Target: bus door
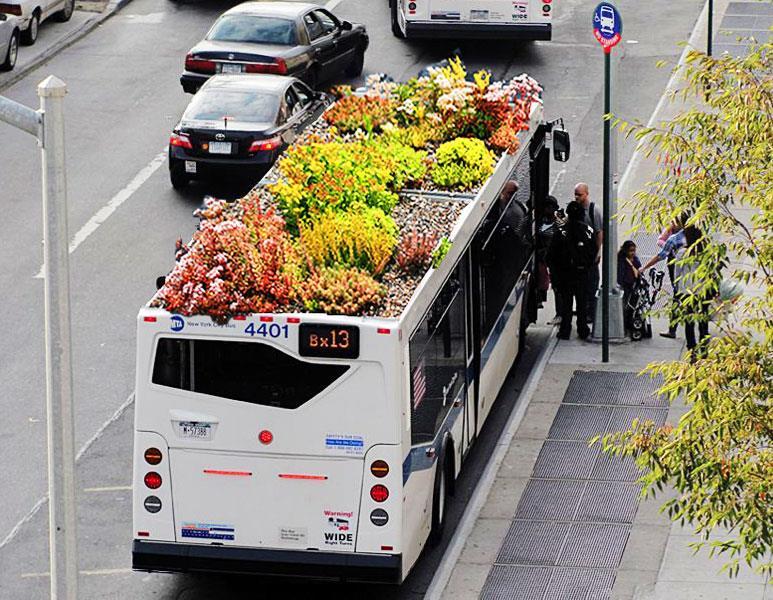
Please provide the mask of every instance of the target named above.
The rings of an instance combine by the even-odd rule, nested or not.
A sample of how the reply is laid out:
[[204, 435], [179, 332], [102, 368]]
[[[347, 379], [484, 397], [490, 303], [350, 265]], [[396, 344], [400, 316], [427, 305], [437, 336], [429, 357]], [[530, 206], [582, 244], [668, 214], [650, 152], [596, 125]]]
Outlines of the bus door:
[[476, 314], [477, 303], [474, 298], [473, 290], [477, 289], [477, 283], [473, 281], [473, 270], [471, 266], [471, 256], [472, 248], [466, 251], [457, 268], [459, 280], [463, 282], [465, 294], [466, 318], [466, 365], [467, 399], [465, 410], [465, 430], [463, 443], [465, 448], [469, 448], [476, 437], [477, 428], [479, 367], [480, 355], [478, 349], [479, 345], [476, 341], [477, 322], [479, 318]]

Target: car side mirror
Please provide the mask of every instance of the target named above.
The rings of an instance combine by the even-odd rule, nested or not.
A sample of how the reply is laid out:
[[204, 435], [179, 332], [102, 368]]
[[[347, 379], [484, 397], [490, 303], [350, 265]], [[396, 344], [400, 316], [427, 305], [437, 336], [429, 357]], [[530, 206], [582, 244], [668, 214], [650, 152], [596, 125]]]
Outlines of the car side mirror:
[[0, 14], [0, 22], [2, 22], [6, 21], [8, 17], [5, 14], [1, 13]]
[[341, 22], [341, 29], [345, 31], [349, 31], [352, 30], [353, 26], [351, 22], [345, 20]]
[[157, 290], [162, 288], [165, 284], [166, 280], [166, 276], [158, 276], [156, 280], [156, 286]]
[[552, 132], [553, 154], [556, 161], [565, 162], [569, 159], [570, 153], [570, 137], [568, 132], [563, 129], [554, 129]]

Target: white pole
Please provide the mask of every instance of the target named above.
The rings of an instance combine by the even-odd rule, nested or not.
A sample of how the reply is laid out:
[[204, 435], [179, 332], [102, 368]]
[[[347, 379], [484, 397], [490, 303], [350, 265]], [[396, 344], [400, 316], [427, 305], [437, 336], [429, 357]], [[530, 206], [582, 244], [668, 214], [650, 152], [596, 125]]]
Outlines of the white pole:
[[56, 77], [50, 76], [38, 85], [43, 121], [42, 151], [45, 297], [46, 387], [48, 454], [50, 593], [51, 600], [77, 600], [77, 566], [74, 449], [74, 420], [72, 394], [71, 335], [69, 297], [69, 275], [63, 103], [67, 86]]

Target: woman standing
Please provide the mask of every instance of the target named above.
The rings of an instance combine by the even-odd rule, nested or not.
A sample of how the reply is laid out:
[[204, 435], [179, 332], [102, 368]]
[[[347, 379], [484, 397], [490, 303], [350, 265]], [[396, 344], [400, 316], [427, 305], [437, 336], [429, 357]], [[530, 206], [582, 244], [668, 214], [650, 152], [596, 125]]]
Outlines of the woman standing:
[[636, 253], [636, 244], [631, 240], [627, 240], [622, 245], [618, 252], [617, 259], [617, 282], [623, 291], [624, 320], [626, 329], [631, 330], [631, 323], [632, 309], [630, 305], [630, 300], [633, 294], [636, 283], [640, 276], [641, 272], [641, 263]]

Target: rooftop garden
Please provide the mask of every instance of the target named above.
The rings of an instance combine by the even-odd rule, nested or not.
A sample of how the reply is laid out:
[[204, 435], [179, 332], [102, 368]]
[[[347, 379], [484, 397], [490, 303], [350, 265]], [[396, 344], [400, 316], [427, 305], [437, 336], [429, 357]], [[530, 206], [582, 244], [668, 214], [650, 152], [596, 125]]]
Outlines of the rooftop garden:
[[197, 213], [202, 222], [189, 245], [178, 243], [176, 264], [150, 305], [188, 316], [202, 314], [221, 321], [238, 314], [269, 312], [323, 312], [329, 314], [399, 316], [425, 272], [442, 259], [449, 246], [447, 238], [465, 202], [424, 197], [409, 190], [475, 193], [491, 174], [499, 155], [519, 149], [518, 133], [527, 129], [532, 103], [540, 102], [541, 86], [525, 74], [506, 82], [491, 82], [489, 72], [481, 71], [469, 77], [463, 64], [456, 58], [447, 67], [430, 69], [430, 75], [399, 84], [373, 76], [364, 94], [343, 86], [334, 89], [338, 99], [276, 163], [270, 183], [260, 184], [247, 196], [232, 203], [214, 199]]

